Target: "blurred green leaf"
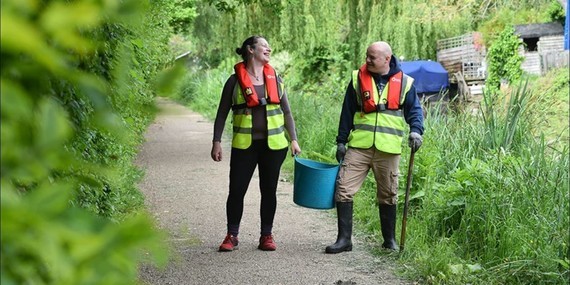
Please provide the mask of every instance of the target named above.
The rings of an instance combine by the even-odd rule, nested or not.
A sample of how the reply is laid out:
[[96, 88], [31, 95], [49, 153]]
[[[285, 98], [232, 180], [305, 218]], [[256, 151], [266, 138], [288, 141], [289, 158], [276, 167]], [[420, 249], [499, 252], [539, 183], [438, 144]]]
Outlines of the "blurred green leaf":
[[55, 40], [64, 47], [79, 53], [86, 53], [92, 51], [94, 47], [90, 39], [81, 34], [80, 31], [93, 28], [100, 23], [102, 19], [101, 14], [100, 7], [94, 3], [84, 2], [69, 3], [53, 2], [47, 8], [41, 16], [40, 23], [47, 32], [52, 35]]
[[95, 1], [87, 0], [65, 1], [54, 0], [38, 1], [5, 0], [1, 2], [2, 62], [1, 95], [1, 165], [2, 209], [1, 254], [2, 284], [134, 284], [137, 277], [137, 266], [143, 250], [151, 253], [152, 262], [166, 259], [161, 235], [147, 215], [137, 213], [143, 208], [143, 197], [136, 185], [142, 174], [132, 163], [143, 137], [145, 128], [152, 118], [151, 108], [153, 96], [150, 80], [170, 58], [165, 53], [168, 35], [168, 16], [158, 18], [151, 12], [163, 15], [165, 0], [150, 1]]
[[39, 103], [38, 114], [39, 118], [37, 119], [38, 125], [37, 140], [36, 142], [41, 151], [50, 152], [55, 151], [51, 148], [55, 148], [59, 149], [70, 137], [72, 133], [71, 127], [62, 107], [51, 100], [43, 100]]
[[2, 118], [19, 118], [24, 121], [31, 118], [32, 112], [32, 102], [23, 89], [12, 81], [2, 78], [0, 81], [0, 88], [2, 96], [0, 98], [0, 106], [2, 114]]
[[29, 22], [13, 15], [2, 9], [0, 21], [0, 30], [2, 35], [1, 42], [3, 52], [13, 52], [17, 54], [21, 52], [30, 56], [35, 59], [45, 67], [50, 70], [56, 72], [61, 72], [65, 67], [65, 57], [54, 49], [46, 45], [44, 37], [40, 31]]
[[156, 92], [159, 96], [165, 96], [165, 97], [174, 93], [177, 87], [176, 83], [186, 72], [183, 62], [179, 62], [169, 68], [167, 68], [159, 73], [156, 78], [154, 82], [154, 88]]

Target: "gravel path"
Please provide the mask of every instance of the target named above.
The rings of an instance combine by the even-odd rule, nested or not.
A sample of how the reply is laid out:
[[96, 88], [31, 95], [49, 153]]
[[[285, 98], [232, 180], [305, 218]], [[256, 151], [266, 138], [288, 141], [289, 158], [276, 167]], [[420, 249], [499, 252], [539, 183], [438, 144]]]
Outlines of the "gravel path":
[[259, 201], [258, 180], [255, 175], [247, 194], [240, 232], [240, 250], [224, 253], [217, 252], [218, 247], [225, 235], [225, 205], [228, 189], [229, 159], [230, 148], [226, 141], [223, 162], [214, 162], [210, 157], [213, 124], [182, 106], [160, 97], [157, 101], [160, 111], [154, 123], [148, 128], [145, 141], [136, 162], [147, 174], [139, 186], [145, 195], [148, 208], [154, 214], [159, 226], [170, 232], [169, 241], [173, 252], [171, 260], [165, 269], [157, 269], [148, 265], [143, 265], [140, 272], [141, 279], [144, 284], [344, 284], [409, 284], [393, 275], [393, 259], [386, 257], [375, 257], [365, 250], [364, 241], [354, 238], [354, 251], [334, 255], [324, 254], [324, 248], [336, 239], [336, 221], [333, 211], [321, 211], [300, 207], [293, 203], [293, 187], [291, 183], [281, 181], [278, 188], [278, 205], [273, 232], [278, 248], [273, 252], [265, 252], [257, 249], [259, 234]]

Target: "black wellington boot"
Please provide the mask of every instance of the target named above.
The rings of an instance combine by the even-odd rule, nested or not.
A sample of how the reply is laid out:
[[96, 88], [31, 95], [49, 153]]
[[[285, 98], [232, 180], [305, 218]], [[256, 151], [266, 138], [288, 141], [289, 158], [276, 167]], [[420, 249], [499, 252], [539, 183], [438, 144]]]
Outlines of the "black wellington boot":
[[351, 238], [352, 234], [353, 218], [353, 202], [337, 202], [336, 205], [337, 209], [338, 229], [338, 233], [337, 240], [333, 245], [327, 246], [325, 252], [328, 253], [339, 253], [345, 251], [352, 251], [352, 245]]
[[397, 205], [379, 204], [379, 211], [381, 226], [381, 230], [384, 241], [381, 247], [393, 250], [397, 250], [398, 246], [395, 237], [396, 213]]

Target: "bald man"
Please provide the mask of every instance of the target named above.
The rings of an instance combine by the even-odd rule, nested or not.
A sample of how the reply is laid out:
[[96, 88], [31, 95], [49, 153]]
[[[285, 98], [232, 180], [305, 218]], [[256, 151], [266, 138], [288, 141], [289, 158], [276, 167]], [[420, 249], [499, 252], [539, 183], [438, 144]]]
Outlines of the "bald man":
[[382, 235], [384, 240], [382, 247], [391, 250], [398, 250], [395, 238], [395, 232], [399, 167], [403, 137], [408, 133], [408, 144], [413, 152], [417, 151], [422, 144], [423, 126], [423, 111], [413, 83], [414, 79], [402, 72], [389, 44], [385, 42], [373, 42], [367, 49], [366, 62], [357, 70], [353, 71], [351, 80], [347, 88], [341, 112], [337, 138], [337, 148], [336, 159], [341, 163], [335, 196], [338, 224], [338, 233], [336, 242], [325, 249], [325, 253], [338, 253], [352, 250], [352, 230], [353, 198], [360, 188], [370, 169], [374, 173]]

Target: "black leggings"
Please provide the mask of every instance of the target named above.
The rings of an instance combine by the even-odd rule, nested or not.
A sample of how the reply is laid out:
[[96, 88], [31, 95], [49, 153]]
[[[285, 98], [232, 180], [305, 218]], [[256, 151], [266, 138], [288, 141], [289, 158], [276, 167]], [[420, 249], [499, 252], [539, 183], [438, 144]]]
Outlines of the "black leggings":
[[276, 209], [277, 202], [276, 195], [276, 191], [281, 167], [287, 153], [287, 148], [280, 150], [273, 150], [269, 149], [266, 138], [265, 140], [254, 140], [249, 148], [244, 150], [240, 149], [232, 148], [230, 162], [230, 176], [229, 193], [226, 205], [226, 211], [228, 226], [231, 225], [239, 226], [242, 217], [244, 204], [244, 198], [256, 166], [259, 165], [259, 184], [261, 196], [260, 217], [261, 215], [261, 227], [266, 226], [272, 227]]

